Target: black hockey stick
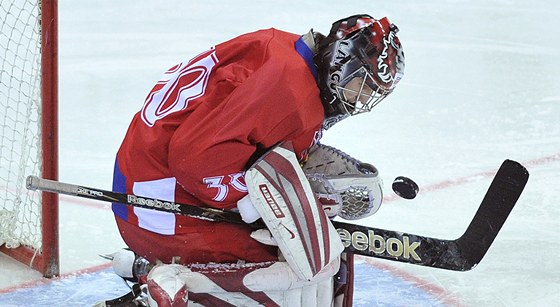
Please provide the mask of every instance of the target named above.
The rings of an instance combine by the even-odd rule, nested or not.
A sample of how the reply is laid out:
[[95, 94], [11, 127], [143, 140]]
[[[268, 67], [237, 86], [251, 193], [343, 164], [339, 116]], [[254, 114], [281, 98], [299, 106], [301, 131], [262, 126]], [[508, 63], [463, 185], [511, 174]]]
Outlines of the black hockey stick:
[[[338, 231], [345, 247], [345, 251], [360, 255], [380, 258], [413, 264], [458, 271], [466, 271], [475, 267], [481, 260], [494, 240], [505, 221], [518, 199], [528, 179], [528, 171], [516, 161], [506, 160], [499, 169], [479, 208], [466, 231], [461, 237], [455, 240], [445, 240], [364, 226], [334, 221], [333, 224]], [[35, 176], [28, 176], [27, 181], [27, 188], [31, 190], [39, 190], [129, 205], [189, 216], [202, 219], [248, 225], [244, 223], [238, 213], [211, 208], [194, 206], [115, 192], [96, 189], [39, 178]], [[266, 227], [259, 221], [248, 226], [256, 228]]]

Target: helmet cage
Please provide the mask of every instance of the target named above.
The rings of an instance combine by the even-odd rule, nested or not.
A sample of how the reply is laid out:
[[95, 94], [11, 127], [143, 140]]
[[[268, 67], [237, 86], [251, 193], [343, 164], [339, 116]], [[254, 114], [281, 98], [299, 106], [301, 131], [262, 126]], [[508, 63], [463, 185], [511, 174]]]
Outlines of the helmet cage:
[[373, 107], [380, 103], [383, 99], [387, 97], [390, 92], [382, 89], [375, 84], [374, 78], [368, 70], [364, 66], [360, 66], [358, 69], [335, 85], [334, 88], [344, 110], [347, 114], [351, 116], [371, 111]]

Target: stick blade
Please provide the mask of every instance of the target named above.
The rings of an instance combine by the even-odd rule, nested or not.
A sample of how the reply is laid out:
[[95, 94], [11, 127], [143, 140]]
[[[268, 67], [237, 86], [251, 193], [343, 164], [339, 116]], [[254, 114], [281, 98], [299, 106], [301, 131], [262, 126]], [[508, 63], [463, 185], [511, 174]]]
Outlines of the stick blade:
[[519, 163], [511, 160], [506, 160], [499, 169], [468, 228], [462, 236], [455, 240], [446, 240], [387, 230], [333, 221], [341, 237], [346, 251], [356, 254], [442, 269], [457, 271], [467, 271], [472, 269], [482, 260], [519, 198], [528, 180], [529, 175], [526, 169]]
[[474, 268], [483, 258], [493, 242], [519, 198], [529, 178], [529, 174], [526, 168], [519, 163], [511, 160], [505, 160], [502, 164], [494, 178], [482, 202], [473, 219], [464, 234], [457, 241], [457, 251], [459, 251], [463, 260], [465, 260], [461, 270], [465, 271]]

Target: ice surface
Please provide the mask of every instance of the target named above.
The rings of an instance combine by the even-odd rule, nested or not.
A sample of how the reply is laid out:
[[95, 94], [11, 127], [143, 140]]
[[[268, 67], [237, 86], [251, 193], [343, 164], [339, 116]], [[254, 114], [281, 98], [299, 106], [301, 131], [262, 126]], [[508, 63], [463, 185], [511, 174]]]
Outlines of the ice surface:
[[[486, 174], [497, 169], [504, 159], [513, 159], [525, 165], [531, 174], [526, 189], [485, 258], [473, 271], [458, 273], [379, 260], [358, 263], [355, 306], [550, 306], [560, 302], [560, 221], [560, 179], [560, 5], [558, 1], [485, 0], [409, 1], [223, 1], [79, 1], [59, 0], [60, 34], [60, 180], [110, 190], [114, 157], [131, 117], [141, 106], [148, 91], [167, 68], [229, 38], [256, 29], [273, 27], [302, 34], [311, 28], [326, 33], [333, 20], [363, 11], [377, 17], [386, 16], [399, 26], [406, 57], [405, 77], [393, 94], [370, 113], [342, 122], [327, 132], [323, 141], [376, 166], [385, 182], [385, 192], [390, 198], [390, 182], [399, 175], [409, 176], [420, 185], [417, 199], [387, 201], [376, 215], [359, 223], [443, 238], [455, 238], [462, 234], [478, 206], [491, 180]], [[97, 255], [114, 251], [122, 246], [108, 205], [61, 196], [61, 261], [63, 274], [104, 264]], [[12, 288], [38, 278], [38, 274], [0, 256], [0, 289], [11, 289], [0, 293], [0, 302], [25, 305], [30, 296], [17, 295]], [[88, 273], [53, 282], [57, 287], [63, 285], [72, 293], [98, 292], [99, 286], [111, 274], [101, 271], [98, 279], [87, 279]], [[53, 305], [65, 305], [53, 295]], [[49, 296], [37, 290], [32, 296]], [[78, 302], [91, 305], [91, 298]], [[107, 299], [116, 293], [106, 291]]]

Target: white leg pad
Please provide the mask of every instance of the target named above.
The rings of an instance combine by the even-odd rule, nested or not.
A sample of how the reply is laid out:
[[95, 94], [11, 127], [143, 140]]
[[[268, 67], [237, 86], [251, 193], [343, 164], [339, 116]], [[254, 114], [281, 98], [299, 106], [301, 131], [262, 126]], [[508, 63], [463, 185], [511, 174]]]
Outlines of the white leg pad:
[[332, 262], [337, 260], [344, 248], [337, 232], [324, 212], [308, 182], [291, 147], [291, 143], [286, 143], [276, 147], [261, 157], [245, 174], [245, 179], [251, 200], [276, 242], [286, 260], [300, 279], [310, 280]]
[[221, 264], [195, 265], [189, 267], [178, 265], [160, 265], [155, 267], [149, 275], [148, 280], [148, 290], [150, 295], [163, 293], [166, 295], [155, 297], [150, 296], [150, 306], [180, 306], [175, 304], [185, 304], [180, 298], [188, 298], [188, 306], [216, 305], [223, 306], [230, 304], [236, 306], [287, 306], [302, 307], [313, 306], [328, 307], [333, 306], [334, 284], [333, 277], [338, 270], [338, 262], [328, 266], [311, 280], [300, 280], [286, 262], [270, 262], [268, 263], [246, 264]]

